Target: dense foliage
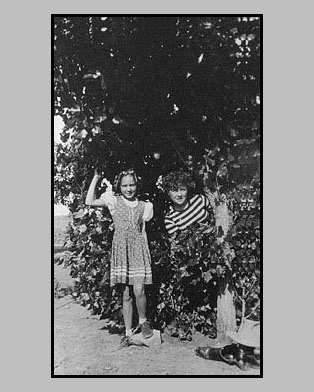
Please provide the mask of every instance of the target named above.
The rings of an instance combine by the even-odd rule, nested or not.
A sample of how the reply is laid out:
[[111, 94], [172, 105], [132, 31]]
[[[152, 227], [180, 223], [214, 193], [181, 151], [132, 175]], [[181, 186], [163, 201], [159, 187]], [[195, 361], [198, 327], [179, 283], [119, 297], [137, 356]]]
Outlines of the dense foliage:
[[[65, 262], [71, 264], [72, 274], [77, 280], [76, 294], [101, 317], [122, 321], [121, 306], [118, 291], [108, 288], [108, 267], [112, 234], [112, 222], [108, 212], [85, 208], [83, 201], [96, 164], [102, 167], [110, 181], [120, 169], [130, 165], [136, 168], [143, 179], [141, 196], [153, 200], [155, 207], [155, 217], [147, 228], [152, 255], [155, 284], [149, 289], [150, 317], [162, 328], [175, 319], [209, 335], [215, 318], [215, 295], [228, 286], [235, 294], [238, 318], [243, 310], [243, 299], [246, 299], [246, 314], [259, 319], [260, 277], [260, 21], [257, 17], [109, 17], [54, 17], [54, 50], [55, 114], [61, 116], [65, 124], [61, 137], [63, 143], [55, 144], [55, 199], [68, 205], [73, 213], [73, 222], [69, 230], [68, 247], [73, 254]], [[220, 231], [196, 228], [170, 242], [165, 234], [162, 219], [168, 202], [156, 184], [159, 176], [179, 166], [192, 172], [197, 180], [200, 192], [206, 190], [216, 194], [216, 204], [226, 202], [233, 218], [233, 226], [224, 242], [219, 241]]]

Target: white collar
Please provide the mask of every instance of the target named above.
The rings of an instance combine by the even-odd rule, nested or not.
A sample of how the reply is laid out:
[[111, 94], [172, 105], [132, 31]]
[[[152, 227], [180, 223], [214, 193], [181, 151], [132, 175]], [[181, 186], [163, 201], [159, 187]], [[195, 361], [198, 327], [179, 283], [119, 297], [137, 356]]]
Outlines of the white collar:
[[138, 200], [138, 199], [131, 201], [127, 200], [125, 197], [121, 196], [121, 199], [122, 197], [124, 203], [128, 206], [133, 208], [137, 206], [139, 201]]

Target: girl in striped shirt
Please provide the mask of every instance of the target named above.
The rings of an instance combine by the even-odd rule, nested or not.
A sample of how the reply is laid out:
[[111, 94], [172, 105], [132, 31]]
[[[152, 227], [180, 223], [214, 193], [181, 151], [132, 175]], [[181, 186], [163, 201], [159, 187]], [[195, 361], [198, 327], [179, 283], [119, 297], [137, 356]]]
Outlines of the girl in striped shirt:
[[204, 195], [198, 194], [191, 194], [195, 188], [195, 183], [189, 174], [182, 171], [175, 171], [168, 174], [163, 181], [163, 187], [171, 201], [171, 207], [165, 217], [165, 226], [168, 233], [171, 236], [175, 234], [179, 231], [181, 231], [196, 223], [206, 223], [209, 219], [209, 214], [210, 202]]

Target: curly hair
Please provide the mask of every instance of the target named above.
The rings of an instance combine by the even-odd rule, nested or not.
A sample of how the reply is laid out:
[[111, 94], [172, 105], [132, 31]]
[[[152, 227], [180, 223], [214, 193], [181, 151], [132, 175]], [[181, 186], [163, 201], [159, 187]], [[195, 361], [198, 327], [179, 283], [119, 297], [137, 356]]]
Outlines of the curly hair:
[[180, 170], [176, 170], [176, 171], [171, 172], [163, 179], [162, 184], [163, 190], [168, 193], [170, 191], [175, 191], [181, 186], [183, 186], [187, 188], [189, 193], [193, 190], [195, 189], [196, 185], [195, 181], [193, 181], [192, 176], [188, 173]]
[[115, 177], [113, 185], [113, 190], [115, 194], [121, 194], [121, 187], [120, 189], [122, 178], [129, 175], [133, 176], [135, 182], [138, 187], [140, 179], [137, 175], [134, 169], [132, 168], [122, 171], [117, 175]]

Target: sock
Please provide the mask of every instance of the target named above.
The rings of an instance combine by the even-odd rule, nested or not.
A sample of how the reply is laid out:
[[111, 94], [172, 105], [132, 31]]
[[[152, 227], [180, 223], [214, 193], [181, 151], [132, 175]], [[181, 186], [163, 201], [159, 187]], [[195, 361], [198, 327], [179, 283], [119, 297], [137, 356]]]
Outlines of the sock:
[[146, 320], [147, 322], [147, 320], [146, 316], [145, 318], [139, 318], [139, 324], [143, 324]]
[[130, 329], [126, 329], [125, 334], [125, 336], [131, 336], [132, 332], [132, 330]]

